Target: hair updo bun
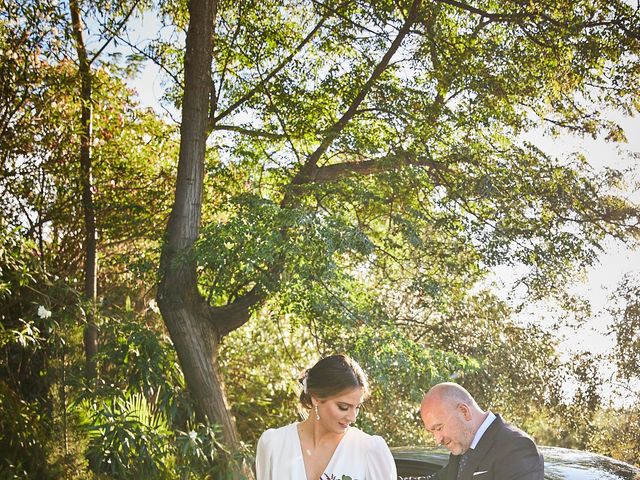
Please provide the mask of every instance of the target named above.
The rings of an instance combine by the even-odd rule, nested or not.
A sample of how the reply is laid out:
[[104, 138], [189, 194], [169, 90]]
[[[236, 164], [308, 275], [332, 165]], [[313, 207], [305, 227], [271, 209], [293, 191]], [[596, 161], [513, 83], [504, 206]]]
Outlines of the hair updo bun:
[[312, 367], [306, 370], [298, 380], [302, 387], [299, 399], [301, 406], [308, 410], [312, 408], [312, 396], [322, 400], [339, 394], [347, 390], [362, 388], [364, 398], [368, 398], [369, 392], [368, 380], [365, 373], [357, 362], [343, 353], [322, 358]]

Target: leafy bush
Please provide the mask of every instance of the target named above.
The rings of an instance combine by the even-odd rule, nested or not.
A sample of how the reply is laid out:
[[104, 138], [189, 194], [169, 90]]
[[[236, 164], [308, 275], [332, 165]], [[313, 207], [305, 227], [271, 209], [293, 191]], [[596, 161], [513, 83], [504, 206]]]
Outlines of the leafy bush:
[[0, 379], [0, 451], [2, 455], [0, 461], [0, 479], [22, 479], [35, 478], [44, 480], [55, 477], [47, 461], [47, 451], [48, 431], [43, 427], [47, 423], [39, 411], [37, 404], [30, 404], [24, 401]]
[[85, 425], [90, 438], [89, 447], [86, 454], [93, 472], [106, 473], [112, 478], [118, 479], [137, 478], [166, 479], [171, 478], [170, 466], [166, 464], [169, 456], [169, 440], [171, 435], [165, 418], [152, 407], [141, 393], [127, 394], [98, 403], [85, 404], [83, 410], [89, 412], [89, 419]]

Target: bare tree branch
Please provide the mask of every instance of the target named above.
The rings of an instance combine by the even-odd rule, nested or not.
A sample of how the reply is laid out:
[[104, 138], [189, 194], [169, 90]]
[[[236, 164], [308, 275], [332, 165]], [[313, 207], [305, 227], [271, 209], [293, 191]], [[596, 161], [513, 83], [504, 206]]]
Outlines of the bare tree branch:
[[534, 14], [526, 12], [520, 13], [499, 13], [489, 12], [460, 1], [454, 0], [438, 0], [439, 3], [447, 4], [480, 16], [496, 22], [509, 21], [519, 21], [538, 17], [557, 25], [561, 25], [561, 23], [547, 15], [540, 13]]
[[126, 24], [140, 2], [140, 0], [136, 0], [133, 4], [130, 9], [127, 13], [122, 19], [114, 30], [106, 29], [112, 35], [93, 56], [88, 63], [91, 65], [98, 58], [107, 47], [115, 38], [119, 37], [119, 33]]

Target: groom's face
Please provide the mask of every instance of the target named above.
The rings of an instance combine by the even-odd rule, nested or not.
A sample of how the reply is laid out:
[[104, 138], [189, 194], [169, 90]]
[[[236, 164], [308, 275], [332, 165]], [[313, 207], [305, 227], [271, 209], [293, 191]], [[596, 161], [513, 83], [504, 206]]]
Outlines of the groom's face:
[[425, 405], [421, 413], [425, 428], [432, 433], [437, 443], [444, 446], [454, 455], [459, 455], [467, 451], [473, 440], [474, 434], [471, 419], [468, 410], [464, 404], [452, 405], [444, 403], [433, 402], [431, 405]]

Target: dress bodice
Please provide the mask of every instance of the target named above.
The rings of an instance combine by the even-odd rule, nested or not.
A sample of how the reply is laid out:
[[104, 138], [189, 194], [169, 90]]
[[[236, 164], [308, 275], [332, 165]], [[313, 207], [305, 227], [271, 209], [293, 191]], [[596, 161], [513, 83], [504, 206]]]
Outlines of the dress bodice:
[[[333, 454], [324, 472], [322, 480], [331, 479], [341, 480], [345, 475], [353, 480], [398, 480], [394, 462], [386, 443], [382, 437], [369, 435], [355, 427], [349, 427]], [[256, 459], [257, 480], [304, 480], [306, 476], [302, 451], [298, 433], [297, 422], [277, 429], [269, 429], [262, 434], [258, 443]]]

